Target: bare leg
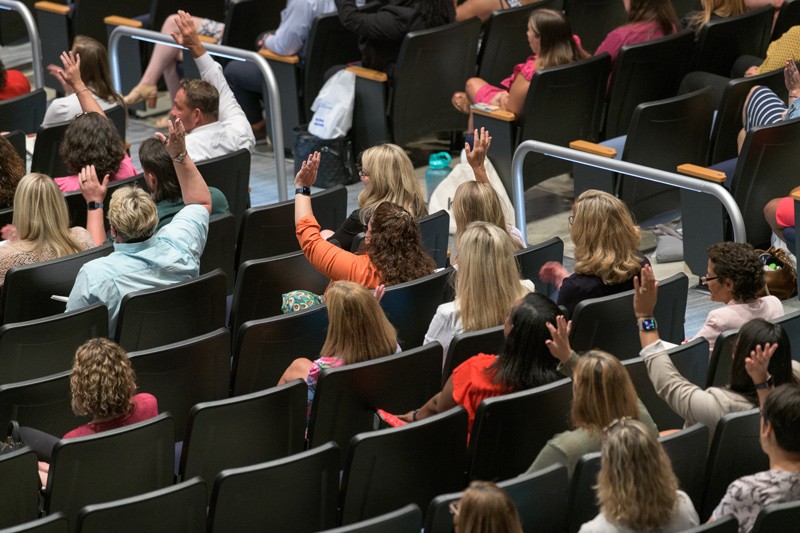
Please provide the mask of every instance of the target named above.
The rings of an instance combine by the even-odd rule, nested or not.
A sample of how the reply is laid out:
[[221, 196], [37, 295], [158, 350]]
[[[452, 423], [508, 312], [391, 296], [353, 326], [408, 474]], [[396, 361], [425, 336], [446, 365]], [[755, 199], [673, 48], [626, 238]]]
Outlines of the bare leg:
[[783, 233], [783, 228], [777, 222], [777, 211], [779, 203], [782, 199], [776, 198], [769, 201], [765, 206], [763, 210], [766, 222], [768, 223], [772, 230], [781, 240], [785, 242], [785, 239]]

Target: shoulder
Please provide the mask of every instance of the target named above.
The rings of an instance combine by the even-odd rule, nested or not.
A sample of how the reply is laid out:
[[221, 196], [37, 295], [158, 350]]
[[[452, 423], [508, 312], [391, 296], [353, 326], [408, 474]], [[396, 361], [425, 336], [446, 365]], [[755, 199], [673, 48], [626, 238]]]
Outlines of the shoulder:
[[478, 355], [472, 356], [454, 370], [454, 373], [458, 371], [462, 372], [478, 370], [483, 371], [489, 367], [497, 360], [497, 356], [489, 354], [479, 353]]
[[554, 436], [548, 443], [550, 445], [562, 451], [566, 456], [578, 458], [587, 453], [595, 452], [600, 450], [600, 439], [584, 428], [580, 428], [560, 433]]
[[135, 405], [137, 410], [141, 410], [143, 412], [154, 412], [155, 414], [151, 416], [158, 414], [158, 405], [157, 400], [152, 394], [146, 393], [137, 393], [132, 399]]
[[583, 524], [579, 530], [579, 533], [615, 533], [621, 531], [621, 530], [607, 519], [601, 511], [595, 518], [590, 521]]
[[70, 235], [73, 239], [77, 241], [81, 248], [86, 249], [94, 247], [93, 239], [87, 229], [77, 226], [70, 228]]

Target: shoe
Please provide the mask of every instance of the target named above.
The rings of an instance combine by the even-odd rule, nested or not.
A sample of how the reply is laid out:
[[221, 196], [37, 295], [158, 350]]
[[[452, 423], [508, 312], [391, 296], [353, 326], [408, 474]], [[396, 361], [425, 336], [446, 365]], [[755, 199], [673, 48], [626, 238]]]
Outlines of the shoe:
[[171, 115], [167, 114], [156, 121], [155, 127], [158, 129], [168, 129], [169, 127], [170, 120], [170, 116]]
[[454, 93], [451, 99], [451, 102], [455, 109], [464, 114], [470, 114], [470, 103], [468, 98], [465, 92], [460, 91], [455, 93]]
[[153, 108], [156, 106], [158, 94], [157, 91], [157, 86], [153, 85], [138, 85], [132, 89], [130, 93], [123, 98], [126, 105], [134, 105], [147, 99], [147, 108]]

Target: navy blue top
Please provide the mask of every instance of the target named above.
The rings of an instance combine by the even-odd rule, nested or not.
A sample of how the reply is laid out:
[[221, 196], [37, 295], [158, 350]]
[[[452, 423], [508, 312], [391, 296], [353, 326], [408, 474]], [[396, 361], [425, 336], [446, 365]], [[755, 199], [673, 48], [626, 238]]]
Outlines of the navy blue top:
[[[611, 295], [633, 289], [633, 282], [631, 278], [621, 283], [615, 284], [605, 284], [599, 276], [574, 273], [563, 281], [558, 295], [557, 304], [566, 308], [568, 317], [572, 316], [577, 305], [583, 300]], [[650, 264], [648, 259], [644, 255], [642, 258], [642, 266]]]

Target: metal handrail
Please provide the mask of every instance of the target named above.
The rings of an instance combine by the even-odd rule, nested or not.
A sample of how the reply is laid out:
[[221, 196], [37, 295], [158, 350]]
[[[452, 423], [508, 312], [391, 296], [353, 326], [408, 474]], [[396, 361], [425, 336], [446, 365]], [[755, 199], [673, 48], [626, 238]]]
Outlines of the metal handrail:
[[43, 65], [41, 43], [37, 27], [32, 14], [26, 5], [21, 2], [14, 0], [0, 0], [0, 9], [18, 12], [22, 18], [27, 30], [31, 46], [32, 56], [32, 64], [35, 89], [40, 89], [44, 87]]
[[742, 215], [737, 203], [728, 191], [721, 185], [700, 179], [655, 169], [641, 165], [600, 156], [552, 144], [531, 140], [521, 143], [516, 149], [512, 160], [513, 200], [516, 217], [516, 224], [524, 239], [527, 243], [526, 218], [522, 169], [525, 156], [530, 152], [535, 152], [565, 160], [590, 166], [605, 170], [615, 171], [638, 178], [665, 184], [692, 191], [708, 194], [716, 197], [727, 211], [733, 228], [733, 238], [735, 242], [746, 242], [746, 234]]
[[[221, 45], [204, 43], [204, 47], [209, 54], [213, 55], [252, 63], [259, 69], [266, 83], [270, 114], [270, 120], [273, 132], [282, 132], [283, 130], [279, 91], [276, 80], [271, 68], [265, 59], [256, 52]], [[123, 26], [118, 26], [111, 34], [109, 38], [109, 55], [110, 65], [114, 86], [117, 91], [121, 92], [121, 83], [118, 54], [120, 39], [125, 37], [186, 49], [178, 44], [168, 35], [153, 31]], [[272, 139], [276, 164], [278, 195], [279, 201], [284, 201], [288, 199], [284, 148], [284, 140], [282, 134], [275, 134]]]

